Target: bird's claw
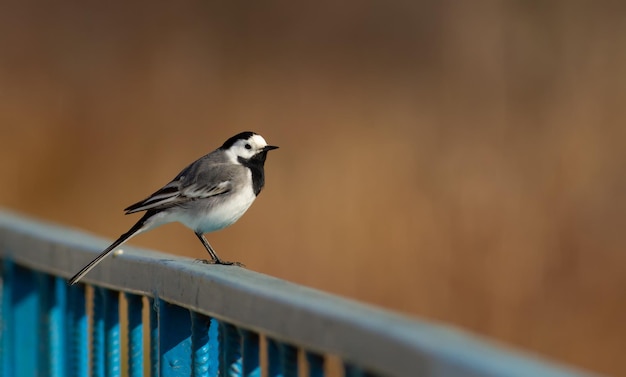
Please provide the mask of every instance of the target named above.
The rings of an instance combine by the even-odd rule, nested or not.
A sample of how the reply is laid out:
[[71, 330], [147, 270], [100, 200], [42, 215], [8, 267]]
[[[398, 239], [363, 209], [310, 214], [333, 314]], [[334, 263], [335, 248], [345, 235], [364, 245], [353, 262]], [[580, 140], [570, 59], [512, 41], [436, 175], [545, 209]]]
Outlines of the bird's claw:
[[216, 260], [196, 259], [194, 262], [199, 263], [207, 264], [222, 265], [232, 265], [240, 267], [245, 267], [244, 263], [230, 261]]

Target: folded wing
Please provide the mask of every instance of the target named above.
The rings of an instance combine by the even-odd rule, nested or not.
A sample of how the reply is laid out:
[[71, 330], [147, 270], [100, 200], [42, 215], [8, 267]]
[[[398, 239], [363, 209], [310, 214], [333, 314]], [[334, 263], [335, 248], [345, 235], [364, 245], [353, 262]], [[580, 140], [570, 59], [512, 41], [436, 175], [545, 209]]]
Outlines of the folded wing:
[[196, 183], [183, 187], [180, 181], [174, 181], [170, 183], [154, 193], [149, 197], [126, 208], [124, 213], [129, 214], [152, 209], [159, 210], [183, 204], [194, 200], [203, 199], [227, 193], [232, 189], [232, 183], [229, 179], [213, 185], [204, 185]]

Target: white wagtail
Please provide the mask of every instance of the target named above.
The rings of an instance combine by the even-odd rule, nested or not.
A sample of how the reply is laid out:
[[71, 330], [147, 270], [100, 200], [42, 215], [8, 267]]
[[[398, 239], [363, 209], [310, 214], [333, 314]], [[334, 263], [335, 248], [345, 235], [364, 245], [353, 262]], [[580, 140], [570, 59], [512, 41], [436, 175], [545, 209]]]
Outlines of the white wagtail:
[[279, 148], [267, 144], [264, 138], [256, 133], [247, 131], [238, 134], [228, 139], [221, 147], [197, 160], [184, 169], [169, 183], [147, 198], [125, 209], [126, 214], [147, 211], [138, 222], [69, 280], [69, 284], [75, 284], [111, 252], [134, 236], [164, 224], [177, 221], [192, 229], [207, 250], [212, 259], [209, 263], [230, 265], [239, 263], [221, 261], [203, 234], [226, 228], [236, 222], [252, 204], [264, 186], [264, 165], [268, 151]]

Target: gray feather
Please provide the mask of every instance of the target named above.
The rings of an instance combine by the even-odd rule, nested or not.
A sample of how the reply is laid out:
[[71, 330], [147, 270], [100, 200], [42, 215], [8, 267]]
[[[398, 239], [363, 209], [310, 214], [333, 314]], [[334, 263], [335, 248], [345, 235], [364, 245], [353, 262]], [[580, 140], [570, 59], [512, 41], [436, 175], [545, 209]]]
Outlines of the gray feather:
[[160, 210], [183, 205], [191, 201], [208, 198], [225, 194], [229, 192], [235, 187], [243, 183], [245, 167], [231, 164], [222, 153], [213, 152], [195, 161], [178, 174], [173, 180], [145, 199], [126, 208], [124, 213], [129, 214], [152, 209]]

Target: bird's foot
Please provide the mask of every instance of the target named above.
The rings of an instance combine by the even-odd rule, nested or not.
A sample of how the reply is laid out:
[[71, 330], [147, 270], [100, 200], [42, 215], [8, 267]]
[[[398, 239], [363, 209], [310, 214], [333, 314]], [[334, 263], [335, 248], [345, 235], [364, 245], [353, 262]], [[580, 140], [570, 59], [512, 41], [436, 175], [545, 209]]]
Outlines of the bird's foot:
[[245, 267], [245, 265], [243, 263], [234, 261], [224, 261], [220, 260], [218, 261], [214, 261], [214, 264], [229, 265], [231, 265], [239, 267]]
[[240, 267], [245, 267], [245, 265], [244, 264], [240, 262], [224, 261], [220, 259], [218, 260], [217, 260], [196, 259], [195, 262], [206, 264], [225, 265], [232, 265]]

